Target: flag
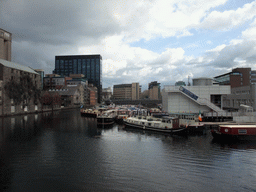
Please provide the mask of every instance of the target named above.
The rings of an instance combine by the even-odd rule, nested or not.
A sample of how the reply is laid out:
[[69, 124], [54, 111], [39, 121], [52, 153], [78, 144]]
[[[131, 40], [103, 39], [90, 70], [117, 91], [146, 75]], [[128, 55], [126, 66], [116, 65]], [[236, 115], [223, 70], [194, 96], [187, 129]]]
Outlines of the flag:
[[202, 120], [201, 112], [199, 110], [199, 116], [198, 117], [199, 121], [203, 121]]

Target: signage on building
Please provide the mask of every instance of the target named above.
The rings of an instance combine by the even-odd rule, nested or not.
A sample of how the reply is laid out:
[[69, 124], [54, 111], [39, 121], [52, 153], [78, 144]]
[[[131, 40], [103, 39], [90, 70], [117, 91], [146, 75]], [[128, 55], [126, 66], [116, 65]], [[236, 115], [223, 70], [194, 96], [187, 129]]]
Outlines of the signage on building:
[[198, 99], [198, 96], [194, 94], [188, 90], [181, 86], [180, 86], [179, 90], [181, 91], [192, 98], [196, 100]]

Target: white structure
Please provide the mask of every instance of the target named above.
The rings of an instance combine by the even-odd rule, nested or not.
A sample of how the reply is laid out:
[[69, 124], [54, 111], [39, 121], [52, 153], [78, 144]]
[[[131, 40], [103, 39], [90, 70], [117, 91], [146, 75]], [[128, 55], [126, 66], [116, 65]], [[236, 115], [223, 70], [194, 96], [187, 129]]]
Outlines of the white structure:
[[[209, 78], [206, 78], [205, 82], [203, 78], [200, 78], [201, 82], [199, 83], [199, 79], [195, 79], [197, 84], [194, 86], [165, 86], [162, 92], [162, 100], [163, 110], [169, 113], [199, 113], [199, 111], [204, 112], [208, 112], [212, 111], [219, 112], [223, 112], [222, 108], [223, 106], [223, 95], [230, 94], [231, 90], [230, 85], [224, 86], [214, 85], [211, 83], [209, 83]], [[207, 84], [202, 83], [206, 82]]]

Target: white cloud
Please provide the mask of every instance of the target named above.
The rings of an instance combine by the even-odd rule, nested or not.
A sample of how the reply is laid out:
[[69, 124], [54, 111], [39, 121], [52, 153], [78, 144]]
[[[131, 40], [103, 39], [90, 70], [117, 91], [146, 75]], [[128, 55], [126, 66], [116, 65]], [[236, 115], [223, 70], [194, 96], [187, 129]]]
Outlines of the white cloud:
[[249, 4], [245, 4], [242, 8], [239, 8], [235, 10], [230, 10], [222, 12], [217, 11], [213, 11], [208, 15], [206, 17], [203, 21], [200, 27], [201, 28], [213, 30], [228, 30], [243, 24], [248, 21], [252, 19], [256, 16], [256, 3], [255, 1]]

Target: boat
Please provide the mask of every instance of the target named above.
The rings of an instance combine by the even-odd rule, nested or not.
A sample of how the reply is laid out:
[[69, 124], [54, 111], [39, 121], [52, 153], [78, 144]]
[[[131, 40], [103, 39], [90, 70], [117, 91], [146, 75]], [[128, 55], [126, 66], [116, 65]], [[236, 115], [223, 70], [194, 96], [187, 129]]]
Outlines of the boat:
[[97, 118], [96, 117], [100, 114], [100, 111], [95, 109], [81, 109], [80, 111], [82, 116], [89, 117]]
[[123, 120], [125, 127], [135, 128], [144, 130], [148, 130], [166, 133], [174, 134], [178, 134], [182, 135], [187, 134], [187, 128], [185, 127], [180, 127], [179, 124], [179, 119], [174, 117], [158, 118], [153, 118], [150, 116], [139, 116], [135, 117], [130, 117], [126, 119]]
[[176, 113], [171, 115], [176, 116], [179, 120], [180, 126], [183, 127], [187, 127], [188, 129], [188, 133], [191, 134], [204, 134], [206, 132], [206, 128], [204, 124], [205, 123], [200, 122], [200, 121], [197, 114], [187, 113]]
[[116, 110], [108, 110], [104, 112], [101, 115], [97, 116], [97, 126], [106, 126], [113, 125], [115, 123], [115, 119], [117, 115], [116, 112]]
[[237, 125], [233, 124], [235, 125], [219, 125], [217, 129], [211, 129], [211, 132], [214, 139], [229, 140], [256, 140], [256, 125]]
[[115, 122], [118, 124], [123, 124], [123, 119], [128, 119], [126, 118], [130, 117], [130, 115], [131, 111], [127, 110], [118, 110], [117, 113], [117, 117], [116, 115]]

